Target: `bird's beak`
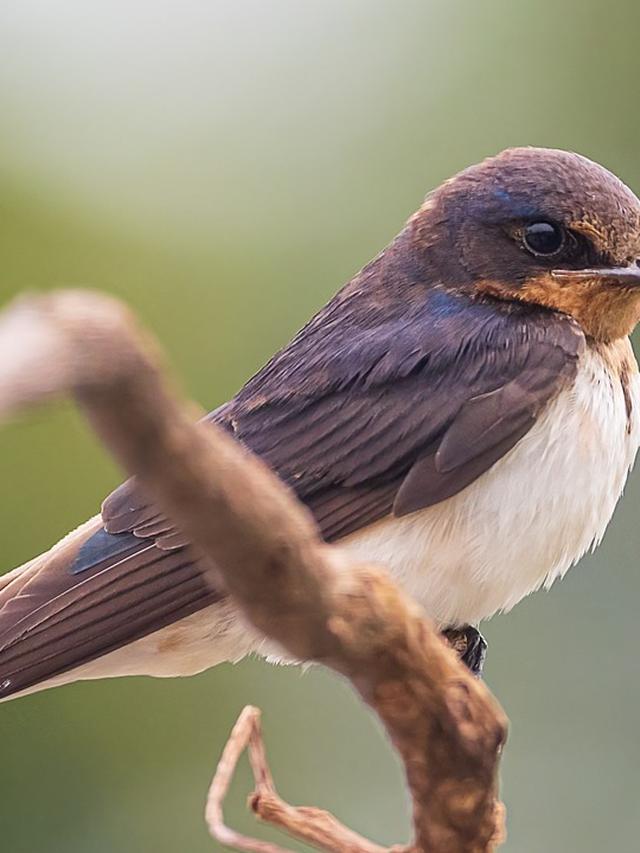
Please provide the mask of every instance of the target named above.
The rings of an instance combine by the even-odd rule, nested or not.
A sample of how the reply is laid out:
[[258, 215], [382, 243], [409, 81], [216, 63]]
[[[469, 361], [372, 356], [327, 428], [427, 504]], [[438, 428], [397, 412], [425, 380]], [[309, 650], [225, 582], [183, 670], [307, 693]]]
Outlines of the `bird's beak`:
[[627, 267], [610, 267], [576, 270], [556, 270], [552, 271], [552, 276], [557, 279], [578, 282], [576, 281], [593, 280], [607, 282], [628, 286], [640, 286], [640, 266], [635, 262]]

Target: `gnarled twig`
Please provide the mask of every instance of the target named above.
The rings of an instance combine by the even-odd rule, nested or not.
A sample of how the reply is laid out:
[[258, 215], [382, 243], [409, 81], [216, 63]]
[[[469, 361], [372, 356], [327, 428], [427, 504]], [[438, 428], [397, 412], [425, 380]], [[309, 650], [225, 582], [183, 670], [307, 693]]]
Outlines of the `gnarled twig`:
[[415, 604], [403, 595], [380, 568], [357, 563], [339, 548], [324, 544], [310, 514], [264, 464], [218, 428], [196, 424], [166, 378], [155, 347], [123, 306], [110, 298], [86, 292], [64, 292], [21, 302], [5, 313], [0, 325], [0, 415], [61, 393], [73, 394], [112, 453], [139, 479], [140, 486], [209, 559], [216, 584], [221, 580], [252, 623], [296, 658], [319, 661], [348, 677], [363, 699], [377, 712], [402, 759], [412, 799], [416, 850], [443, 853], [481, 853], [494, 849], [502, 835], [502, 809], [496, 802], [498, 760], [506, 732], [506, 719], [484, 685], [470, 676]]
[[217, 840], [235, 849], [252, 853], [293, 853], [278, 845], [247, 837], [226, 826], [223, 815], [223, 804], [238, 761], [243, 751], [247, 749], [254, 777], [255, 789], [249, 799], [251, 809], [259, 819], [282, 829], [291, 835], [327, 853], [403, 853], [408, 848], [384, 848], [365, 839], [343, 825], [332, 815], [324, 810], [306, 807], [293, 807], [281, 799], [276, 790], [267, 762], [260, 722], [260, 710], [247, 705], [238, 719], [223, 752], [209, 790], [206, 811], [206, 819], [212, 836]]

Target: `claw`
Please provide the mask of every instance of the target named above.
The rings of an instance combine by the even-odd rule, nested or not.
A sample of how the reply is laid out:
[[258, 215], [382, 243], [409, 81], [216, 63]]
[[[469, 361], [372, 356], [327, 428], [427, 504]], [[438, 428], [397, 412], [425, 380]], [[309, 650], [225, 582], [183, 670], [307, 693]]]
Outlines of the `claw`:
[[478, 629], [472, 626], [466, 626], [462, 628], [448, 629], [443, 632], [444, 637], [475, 677], [482, 677], [483, 669], [487, 651], [487, 645], [486, 641]]

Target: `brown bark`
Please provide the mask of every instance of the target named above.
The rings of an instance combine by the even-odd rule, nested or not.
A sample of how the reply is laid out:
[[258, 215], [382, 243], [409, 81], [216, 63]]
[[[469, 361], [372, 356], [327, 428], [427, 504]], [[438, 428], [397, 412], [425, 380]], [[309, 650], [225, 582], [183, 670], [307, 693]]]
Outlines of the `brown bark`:
[[[0, 323], [0, 416], [60, 394], [73, 394], [108, 448], [160, 507], [218, 567], [215, 584], [222, 582], [252, 623], [295, 657], [317, 661], [348, 677], [362, 698], [377, 712], [403, 761], [412, 800], [416, 851], [475, 853], [494, 849], [502, 834], [502, 810], [496, 801], [498, 760], [506, 734], [506, 718], [483, 684], [470, 675], [413, 602], [402, 594], [379, 567], [356, 563], [337, 547], [324, 544], [309, 513], [267, 467], [219, 429], [193, 423], [193, 410], [182, 401], [167, 378], [156, 348], [121, 303], [93, 292], [65, 292], [21, 301], [5, 312]], [[267, 813], [299, 836], [300, 809], [283, 818], [281, 806]], [[353, 845], [324, 848], [376, 853], [382, 849], [353, 835]], [[254, 801], [265, 817], [268, 798]], [[266, 846], [240, 849], [277, 850]]]

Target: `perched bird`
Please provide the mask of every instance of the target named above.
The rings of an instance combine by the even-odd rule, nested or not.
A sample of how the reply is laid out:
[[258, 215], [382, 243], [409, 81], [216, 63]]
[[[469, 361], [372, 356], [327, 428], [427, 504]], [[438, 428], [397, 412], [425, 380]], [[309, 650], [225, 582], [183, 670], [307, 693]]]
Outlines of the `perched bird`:
[[[638, 369], [628, 337], [640, 318], [640, 201], [616, 176], [580, 155], [547, 149], [510, 149], [462, 172], [432, 192], [391, 244], [359, 273], [229, 402], [207, 416], [268, 462], [313, 513], [325, 538], [358, 556], [385, 565], [443, 630], [474, 626], [560, 576], [602, 538], [624, 486], [640, 440], [640, 389]], [[204, 584], [199, 567], [200, 556], [131, 480], [107, 497], [100, 513], [41, 556], [0, 579], [0, 698], [80, 679], [132, 674], [186, 675], [255, 650], [276, 655], [243, 621], [229, 599]]]

